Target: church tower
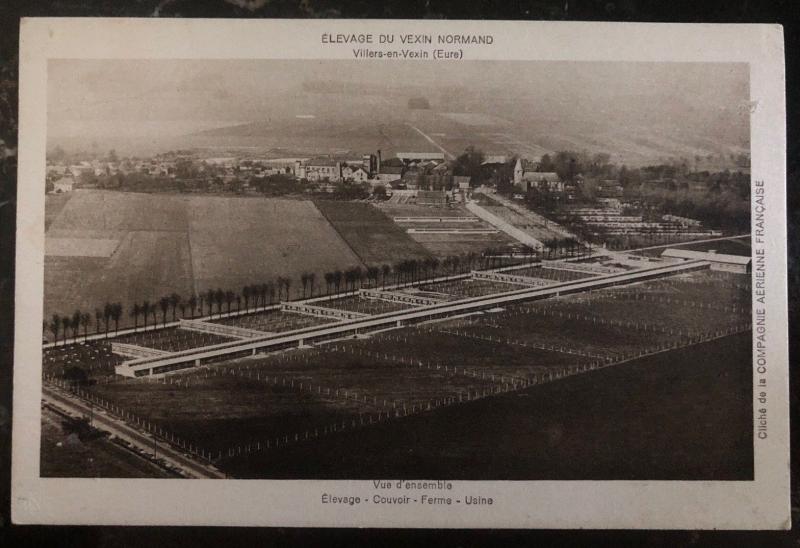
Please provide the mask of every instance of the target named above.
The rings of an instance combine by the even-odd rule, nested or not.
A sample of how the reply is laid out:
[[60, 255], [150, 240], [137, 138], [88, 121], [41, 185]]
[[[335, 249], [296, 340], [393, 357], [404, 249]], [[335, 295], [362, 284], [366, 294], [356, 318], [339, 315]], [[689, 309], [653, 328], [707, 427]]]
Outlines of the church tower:
[[523, 171], [522, 162], [521, 158], [518, 158], [514, 168], [513, 176], [514, 184], [519, 185], [522, 181], [523, 175]]

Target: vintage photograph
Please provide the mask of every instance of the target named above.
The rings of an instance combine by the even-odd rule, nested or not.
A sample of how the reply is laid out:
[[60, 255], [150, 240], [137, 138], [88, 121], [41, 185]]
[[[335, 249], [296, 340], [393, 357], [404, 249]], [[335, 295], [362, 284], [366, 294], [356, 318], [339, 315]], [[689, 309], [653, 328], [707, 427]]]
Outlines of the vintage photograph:
[[[49, 59], [46, 68], [46, 175], [34, 184], [45, 199], [44, 307], [42, 328], [40, 478], [529, 480], [635, 480], [754, 481], [754, 422], [751, 219], [750, 66], [742, 62], [534, 61], [389, 62], [365, 59]], [[472, 505], [492, 505], [491, 498], [475, 495]]]

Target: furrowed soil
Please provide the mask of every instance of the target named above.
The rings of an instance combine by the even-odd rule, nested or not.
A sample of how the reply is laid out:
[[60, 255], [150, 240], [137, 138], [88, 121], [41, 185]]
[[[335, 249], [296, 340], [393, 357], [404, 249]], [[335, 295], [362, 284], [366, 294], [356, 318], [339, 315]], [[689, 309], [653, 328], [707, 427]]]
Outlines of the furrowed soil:
[[314, 203], [363, 263], [369, 265], [393, 264], [401, 260], [426, 258], [430, 256], [428, 252], [380, 210], [367, 203], [326, 200], [319, 200]]

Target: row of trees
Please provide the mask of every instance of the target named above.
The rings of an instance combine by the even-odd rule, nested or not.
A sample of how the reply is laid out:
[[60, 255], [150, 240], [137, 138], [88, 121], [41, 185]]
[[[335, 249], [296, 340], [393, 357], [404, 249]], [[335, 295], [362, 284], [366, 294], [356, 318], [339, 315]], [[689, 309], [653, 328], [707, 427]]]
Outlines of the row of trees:
[[[293, 280], [279, 275], [276, 279], [261, 283], [245, 285], [238, 293], [232, 290], [210, 289], [185, 298], [174, 292], [153, 301], [147, 299], [133, 304], [128, 312], [133, 321], [134, 330], [158, 324], [166, 325], [170, 319], [203, 317], [250, 310], [272, 305], [292, 298]], [[487, 249], [482, 255], [474, 252], [440, 258], [430, 257], [410, 258], [391, 264], [359, 266], [325, 272], [322, 278], [325, 288], [324, 295], [338, 295], [343, 292], [354, 291], [364, 287], [385, 287], [390, 283], [399, 284], [416, 283], [424, 280], [466, 272], [479, 267], [486, 268], [495, 267], [509, 250], [499, 249]], [[87, 340], [93, 317], [90, 313], [77, 310], [72, 315], [62, 316], [54, 314], [49, 322], [44, 322], [43, 329], [51, 333], [56, 344], [61, 340], [66, 344], [69, 337], [76, 340], [82, 335]], [[123, 307], [121, 303], [108, 303], [94, 311], [94, 335], [104, 331], [107, 337], [111, 330], [118, 334], [120, 321], [123, 317]], [[321, 293], [317, 275], [313, 271], [300, 274], [300, 285], [294, 296], [305, 299]]]
[[[75, 310], [72, 315], [65, 315], [53, 314], [50, 319], [43, 322], [43, 329], [50, 332], [53, 336], [55, 343], [61, 335], [65, 344], [70, 330], [72, 331], [72, 338], [77, 339], [83, 330], [84, 339], [88, 338], [88, 329], [92, 322], [92, 315], [86, 311]], [[111, 321], [114, 323], [114, 331], [117, 332], [119, 328], [119, 322], [122, 317], [123, 308], [121, 303], [112, 303], [108, 302], [102, 307], [94, 310], [95, 332], [99, 333], [104, 324], [105, 334], [109, 333]]]

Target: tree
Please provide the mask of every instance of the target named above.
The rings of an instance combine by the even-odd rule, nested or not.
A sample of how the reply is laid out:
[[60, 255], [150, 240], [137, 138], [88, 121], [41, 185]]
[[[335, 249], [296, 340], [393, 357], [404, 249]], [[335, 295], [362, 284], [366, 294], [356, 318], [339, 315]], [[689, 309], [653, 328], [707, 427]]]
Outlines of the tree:
[[391, 266], [387, 264], [383, 264], [381, 267], [382, 277], [382, 284], [385, 289], [386, 284], [386, 280], [387, 276], [391, 273]]
[[141, 306], [141, 312], [143, 316], [144, 322], [144, 327], [146, 330], [147, 326], [148, 318], [150, 314], [152, 309], [152, 305], [148, 300], [144, 300]]
[[373, 196], [377, 199], [383, 201], [388, 198], [388, 194], [385, 185], [376, 185], [373, 189]]
[[226, 292], [219, 288], [214, 291], [214, 301], [217, 306], [217, 311], [218, 315], [222, 315], [222, 306], [226, 299]]
[[76, 386], [82, 386], [87, 384], [89, 378], [87, 372], [82, 368], [78, 366], [69, 366], [64, 372], [64, 379], [69, 382], [73, 390], [74, 390]]
[[67, 331], [71, 326], [71, 318], [68, 316], [63, 316], [59, 319], [61, 320], [61, 324], [63, 335], [64, 345], [68, 344], [67, 343], [67, 335], [68, 337]]
[[134, 330], [135, 332], [138, 328], [138, 318], [141, 313], [142, 313], [142, 309], [139, 303], [134, 303], [133, 307], [131, 310], [130, 314], [134, 319]]
[[169, 303], [172, 310], [172, 320], [176, 322], [176, 309], [181, 301], [181, 296], [174, 292], [169, 295]]
[[103, 317], [103, 313], [101, 309], [97, 308], [96, 308], [94, 312], [95, 320], [95, 333], [99, 333], [100, 331], [101, 325], [101, 321]]
[[71, 328], [73, 332], [73, 338], [77, 343], [77, 339], [81, 325], [81, 314], [82, 314], [80, 310], [75, 310], [71, 318]]
[[334, 273], [332, 272], [325, 272], [324, 277], [326, 285], [326, 294], [330, 294], [334, 281]]
[[479, 150], [472, 146], [468, 146], [461, 155], [456, 158], [453, 165], [453, 174], [457, 176], [467, 176], [471, 177], [471, 184], [478, 186], [483, 182], [484, 175], [482, 167], [485, 158], [483, 153]]
[[284, 279], [284, 286], [287, 300], [291, 300], [290, 295], [290, 289], [292, 282], [291, 278], [287, 277], [285, 278]]
[[[359, 287], [361, 287], [364, 277], [365, 273], [363, 269], [359, 266], [355, 266], [357, 267], [354, 267], [354, 273], [355, 281], [359, 283]], [[353, 289], [355, 290], [355, 285]]]
[[355, 278], [356, 278], [354, 269], [350, 268], [344, 272], [345, 284], [345, 291], [348, 291], [351, 285], [354, 287], [355, 283]]
[[195, 318], [195, 312], [198, 302], [197, 295], [196, 297], [193, 293], [188, 300], [188, 304], [191, 311], [191, 318]]
[[170, 298], [167, 296], [163, 296], [165, 297], [160, 298], [158, 303], [162, 313], [162, 323], [165, 327], [166, 323], [166, 316], [170, 306]]
[[181, 318], [185, 318], [185, 315], [188, 304], [187, 302], [181, 299], [179, 303], [178, 304], [181, 314]]
[[230, 314], [231, 312], [231, 307], [232, 303], [236, 300], [236, 294], [232, 291], [229, 290], [224, 292], [224, 299], [227, 306], [227, 313]]
[[311, 297], [313, 297], [314, 293], [314, 289], [316, 277], [316, 273], [311, 271], [308, 275], [309, 287], [309, 292]]
[[112, 306], [110, 302], [105, 302], [103, 309], [103, 314], [106, 338], [108, 337], [109, 327], [109, 321], [111, 317], [111, 310]]
[[373, 287], [377, 286], [380, 269], [376, 266], [368, 266], [366, 270], [366, 274], [368, 279]]
[[48, 327], [54, 338], [54, 345], [57, 344], [61, 325], [61, 317], [57, 314], [53, 314], [49, 323]]
[[88, 327], [91, 323], [91, 315], [86, 312], [80, 312], [80, 323], [83, 328], [84, 332], [84, 341], [88, 341]]
[[337, 270], [333, 272], [333, 279], [336, 290], [336, 294], [338, 295], [340, 291], [341, 284], [343, 277], [343, 273], [341, 270]]
[[209, 316], [213, 316], [213, 306], [215, 302], [215, 291], [212, 289], [208, 289], [206, 293], [206, 300], [208, 305], [209, 311]]
[[111, 316], [115, 323], [115, 335], [119, 330], [119, 320], [121, 319], [123, 311], [123, 307], [121, 303], [117, 302], [112, 304]]
[[308, 274], [304, 272], [304, 273], [301, 274], [302, 294], [304, 300], [306, 296], [306, 295], [308, 280]]
[[249, 304], [251, 293], [251, 286], [244, 286], [242, 289], [241, 294], [244, 300], [245, 306], [245, 310], [249, 312]]

